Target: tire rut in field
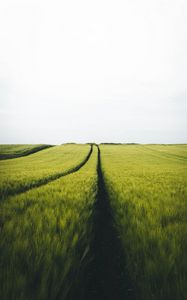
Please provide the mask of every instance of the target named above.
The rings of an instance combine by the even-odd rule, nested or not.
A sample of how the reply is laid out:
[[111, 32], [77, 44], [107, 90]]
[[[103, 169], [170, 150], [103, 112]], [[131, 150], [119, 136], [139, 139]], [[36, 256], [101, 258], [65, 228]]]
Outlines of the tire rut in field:
[[105, 185], [101, 167], [101, 161], [100, 150], [98, 146], [98, 166], [97, 170], [98, 174], [98, 192], [95, 207], [93, 230], [94, 231], [93, 244], [91, 248], [94, 258], [87, 271], [87, 286], [84, 300], [117, 300], [134, 299], [132, 291], [130, 287], [128, 278], [125, 271], [125, 260], [124, 255], [119, 237], [115, 228], [110, 205]]
[[33, 183], [28, 186], [26, 186], [22, 187], [19, 191], [10, 192], [6, 195], [1, 197], [4, 199], [3, 200], [7, 199], [10, 196], [15, 196], [26, 192], [32, 189], [40, 187], [49, 183], [60, 178], [76, 172], [80, 170], [88, 161], [90, 158], [93, 151], [93, 146], [91, 143], [90, 148], [90, 149], [85, 159], [78, 165], [66, 171], [52, 175], [46, 178], [44, 178]]

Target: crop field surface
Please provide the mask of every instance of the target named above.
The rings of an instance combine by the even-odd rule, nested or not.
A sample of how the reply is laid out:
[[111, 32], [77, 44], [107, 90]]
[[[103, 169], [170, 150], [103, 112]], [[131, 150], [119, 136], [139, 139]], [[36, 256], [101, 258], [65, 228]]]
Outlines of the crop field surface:
[[[0, 291], [0, 299], [67, 299], [70, 295], [72, 290], [76, 290], [76, 285], [81, 278], [87, 258], [91, 236], [91, 223], [92, 207], [95, 200], [97, 188], [97, 174], [96, 170], [97, 162], [97, 148], [94, 147], [91, 157], [85, 166], [83, 166], [78, 175], [75, 173], [58, 179], [41, 187], [30, 190], [23, 194], [11, 197], [1, 204], [1, 220], [0, 259], [1, 271], [0, 280], [2, 284]], [[82, 147], [75, 148], [82, 153]], [[88, 147], [84, 146], [87, 152]]]
[[0, 210], [0, 299], [5, 300], [114, 300], [187, 300], [187, 294], [187, 145], [90, 145], [68, 144], [49, 148], [27, 156], [0, 161], [0, 189], [1, 193]]

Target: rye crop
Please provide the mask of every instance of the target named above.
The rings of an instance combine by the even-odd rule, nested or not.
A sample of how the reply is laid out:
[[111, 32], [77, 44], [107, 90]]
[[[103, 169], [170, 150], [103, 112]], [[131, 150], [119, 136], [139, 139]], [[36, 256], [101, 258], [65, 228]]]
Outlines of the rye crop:
[[157, 145], [133, 145], [109, 146], [101, 145], [101, 157], [102, 169], [116, 227], [123, 245], [124, 252], [128, 273], [137, 299], [148, 300], [166, 300], [187, 299], [187, 206], [186, 202], [187, 198], [187, 145]]

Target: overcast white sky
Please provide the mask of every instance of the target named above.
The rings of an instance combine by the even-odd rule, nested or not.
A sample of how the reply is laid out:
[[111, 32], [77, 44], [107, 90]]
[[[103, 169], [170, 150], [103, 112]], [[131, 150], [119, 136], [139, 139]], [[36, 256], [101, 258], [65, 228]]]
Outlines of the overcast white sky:
[[187, 142], [187, 0], [93, 0], [65, 0], [54, 1], [40, 0], [0, 0], [0, 143], [52, 143], [56, 144], [70, 141], [85, 142], [89, 141], [104, 142], [181, 143]]

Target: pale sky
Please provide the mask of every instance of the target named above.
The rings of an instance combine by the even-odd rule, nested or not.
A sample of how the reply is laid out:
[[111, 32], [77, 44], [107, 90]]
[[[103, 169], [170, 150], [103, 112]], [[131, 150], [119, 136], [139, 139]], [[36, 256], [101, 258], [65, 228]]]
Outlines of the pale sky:
[[0, 0], [0, 143], [45, 143], [58, 144], [71, 141], [80, 142], [129, 142], [152, 143], [187, 143], [187, 0], [181, 0], [78, 0], [29, 0]]

